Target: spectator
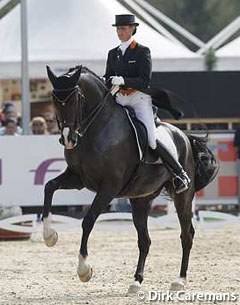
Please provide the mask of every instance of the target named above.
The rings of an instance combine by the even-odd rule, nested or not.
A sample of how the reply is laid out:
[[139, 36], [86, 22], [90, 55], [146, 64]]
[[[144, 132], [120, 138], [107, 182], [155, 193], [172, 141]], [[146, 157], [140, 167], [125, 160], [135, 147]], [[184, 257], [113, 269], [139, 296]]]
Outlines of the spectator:
[[44, 115], [45, 121], [46, 119], [48, 133], [51, 134], [58, 134], [60, 133], [58, 128], [56, 119], [53, 113], [49, 112], [46, 112]]
[[45, 135], [49, 134], [47, 130], [47, 125], [46, 120], [42, 117], [34, 117], [30, 123], [30, 127], [33, 135]]
[[1, 118], [0, 118], [2, 126], [5, 126], [6, 125], [6, 121], [11, 118], [16, 118], [17, 121], [17, 113], [15, 107], [12, 102], [8, 102], [4, 104], [1, 114]]
[[5, 127], [4, 125], [1, 129], [0, 127], [0, 135], [13, 135], [15, 136], [20, 134], [21, 133], [21, 129], [20, 131], [18, 125], [17, 127], [17, 122], [15, 118], [9, 118], [11, 119], [7, 119], [6, 123], [5, 121]]

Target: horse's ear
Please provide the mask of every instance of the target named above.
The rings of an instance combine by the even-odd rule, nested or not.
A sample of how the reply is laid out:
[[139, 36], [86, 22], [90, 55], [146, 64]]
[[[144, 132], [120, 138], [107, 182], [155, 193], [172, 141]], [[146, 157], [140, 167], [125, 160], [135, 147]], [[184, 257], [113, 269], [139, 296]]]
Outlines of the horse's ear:
[[52, 71], [49, 66], [46, 66], [47, 72], [48, 77], [53, 86], [54, 88], [57, 82], [57, 77]]
[[75, 84], [76, 84], [80, 81], [79, 80], [81, 73], [82, 66], [78, 66], [76, 71], [71, 77], [72, 82]]

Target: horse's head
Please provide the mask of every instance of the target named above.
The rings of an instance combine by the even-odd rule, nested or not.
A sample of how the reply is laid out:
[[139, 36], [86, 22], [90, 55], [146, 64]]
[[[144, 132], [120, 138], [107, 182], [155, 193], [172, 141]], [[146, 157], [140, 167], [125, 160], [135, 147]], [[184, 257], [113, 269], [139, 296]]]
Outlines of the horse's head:
[[77, 137], [76, 130], [79, 128], [81, 112], [81, 93], [80, 88], [78, 84], [80, 78], [81, 72], [81, 67], [79, 67], [70, 72], [69, 72], [58, 77], [53, 73], [49, 66], [47, 66], [47, 73], [50, 81], [53, 87], [52, 97], [58, 123], [61, 133], [61, 142], [67, 149], [71, 149], [75, 147], [77, 143]]
[[67, 73], [57, 77], [47, 65], [47, 70], [48, 76], [54, 88], [52, 93], [53, 101], [56, 113], [56, 116], [61, 133], [61, 142], [68, 150], [73, 148], [77, 145], [78, 135], [83, 136], [92, 124], [94, 122], [105, 105], [107, 100], [112, 98], [110, 92], [100, 78], [86, 67], [78, 67], [70, 69]]

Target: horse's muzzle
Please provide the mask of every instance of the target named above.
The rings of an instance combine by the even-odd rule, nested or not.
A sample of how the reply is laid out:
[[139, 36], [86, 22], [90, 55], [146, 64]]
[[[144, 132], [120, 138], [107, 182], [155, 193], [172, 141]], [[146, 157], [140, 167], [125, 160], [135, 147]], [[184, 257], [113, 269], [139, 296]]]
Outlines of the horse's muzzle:
[[72, 143], [74, 142], [70, 141], [65, 145], [65, 148], [69, 150], [75, 148], [77, 144], [78, 143]]
[[66, 149], [72, 149], [76, 147], [77, 145], [77, 134], [73, 131], [69, 131], [71, 130], [67, 127], [63, 129], [61, 138], [60, 139], [60, 143], [63, 144]]

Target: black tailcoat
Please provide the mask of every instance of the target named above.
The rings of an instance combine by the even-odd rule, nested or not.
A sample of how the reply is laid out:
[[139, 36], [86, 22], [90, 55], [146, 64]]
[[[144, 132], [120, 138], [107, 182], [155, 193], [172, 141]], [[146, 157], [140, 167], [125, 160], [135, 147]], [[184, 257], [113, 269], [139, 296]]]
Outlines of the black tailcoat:
[[149, 48], [148, 48], [133, 41], [127, 49], [123, 56], [119, 46], [109, 51], [108, 55], [105, 77], [107, 81], [111, 76], [122, 76], [124, 79], [126, 89], [127, 88], [132, 88], [141, 91], [150, 87], [152, 68], [152, 64], [150, 52]]
[[132, 88], [138, 90], [147, 94], [151, 96], [154, 105], [160, 108], [162, 108], [168, 111], [177, 119], [182, 117], [183, 113], [174, 106], [175, 100], [179, 100], [177, 96], [168, 90], [150, 87], [151, 82], [152, 68], [152, 63], [151, 56], [149, 48], [137, 43], [136, 41], [132, 41], [132, 42], [123, 55], [119, 47], [114, 48], [109, 51], [107, 60], [106, 71], [104, 76], [106, 80], [106, 84], [111, 88], [111, 84], [108, 81], [111, 76], [122, 76], [124, 79], [125, 85], [120, 88]]

